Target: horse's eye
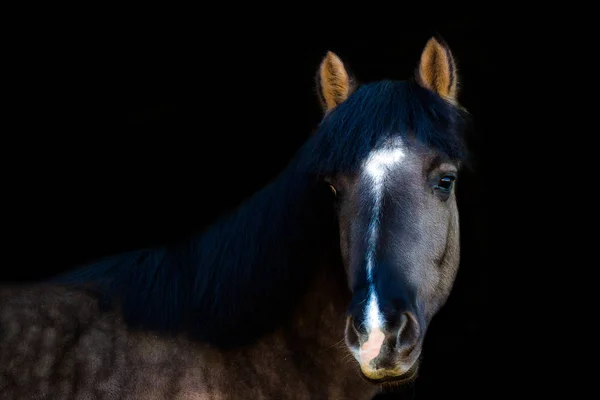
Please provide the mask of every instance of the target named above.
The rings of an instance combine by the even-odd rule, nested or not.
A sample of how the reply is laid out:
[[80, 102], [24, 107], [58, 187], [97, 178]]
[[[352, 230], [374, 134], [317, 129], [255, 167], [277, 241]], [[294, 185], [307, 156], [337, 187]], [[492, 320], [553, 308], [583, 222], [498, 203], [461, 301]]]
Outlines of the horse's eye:
[[456, 178], [455, 176], [451, 175], [445, 175], [445, 176], [441, 178], [437, 186], [435, 187], [445, 192], [450, 192], [451, 189]]
[[337, 191], [335, 187], [331, 184], [329, 184], [329, 187], [332, 192], [333, 192], [334, 196], [338, 197], [337, 196]]

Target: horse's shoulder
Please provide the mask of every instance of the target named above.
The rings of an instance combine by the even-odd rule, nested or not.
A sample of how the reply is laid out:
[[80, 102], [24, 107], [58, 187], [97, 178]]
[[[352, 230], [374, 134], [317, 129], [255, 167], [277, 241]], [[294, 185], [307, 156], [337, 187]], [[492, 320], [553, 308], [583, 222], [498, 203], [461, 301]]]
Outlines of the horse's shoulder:
[[3, 285], [0, 289], [0, 327], [6, 328], [7, 326], [16, 324], [24, 326], [50, 326], [75, 324], [79, 325], [96, 317], [99, 313], [98, 298], [92, 291], [81, 288], [72, 288], [46, 284], [20, 284], [16, 285]]

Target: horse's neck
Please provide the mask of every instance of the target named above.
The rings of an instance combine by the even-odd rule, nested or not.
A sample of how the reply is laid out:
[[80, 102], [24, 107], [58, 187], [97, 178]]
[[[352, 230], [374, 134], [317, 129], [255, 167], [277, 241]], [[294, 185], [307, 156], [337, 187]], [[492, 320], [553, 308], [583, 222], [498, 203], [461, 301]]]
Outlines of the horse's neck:
[[336, 260], [327, 258], [318, 261], [319, 265], [318, 272], [308, 287], [304, 296], [294, 312], [293, 317], [287, 326], [287, 334], [304, 338], [313, 341], [315, 345], [329, 347], [333, 344], [343, 342], [347, 308], [351, 298], [343, 268]]
[[[360, 378], [358, 364], [353, 361], [344, 341], [346, 310], [351, 298], [342, 266], [329, 260], [319, 265], [319, 272], [307, 289], [290, 322], [273, 334], [266, 336], [254, 346], [241, 350], [244, 359], [253, 365], [253, 371], [266, 371], [252, 377], [253, 382], [261, 382], [266, 378], [272, 382], [286, 382], [281, 388], [282, 392], [272, 392], [273, 398], [322, 399], [371, 399], [378, 390], [377, 386], [369, 383]], [[271, 386], [263, 389], [268, 392], [275, 389]], [[261, 397], [251, 395], [246, 398]], [[233, 358], [239, 358], [237, 353]], [[256, 386], [260, 390], [260, 383]], [[233, 356], [228, 354], [225, 358]]]

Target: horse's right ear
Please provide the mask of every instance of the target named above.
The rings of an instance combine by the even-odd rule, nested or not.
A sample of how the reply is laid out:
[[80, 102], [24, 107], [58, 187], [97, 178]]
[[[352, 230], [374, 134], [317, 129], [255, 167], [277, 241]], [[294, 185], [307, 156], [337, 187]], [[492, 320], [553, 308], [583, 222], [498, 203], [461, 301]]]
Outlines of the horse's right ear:
[[430, 38], [422, 53], [419, 65], [416, 72], [417, 82], [423, 87], [432, 91], [452, 103], [456, 104], [456, 100], [458, 88], [458, 75], [456, 66], [453, 55], [445, 41], [440, 36]]
[[330, 50], [321, 62], [316, 78], [318, 95], [323, 111], [326, 113], [340, 104], [348, 98], [356, 88], [356, 84], [354, 79], [346, 69], [340, 58]]

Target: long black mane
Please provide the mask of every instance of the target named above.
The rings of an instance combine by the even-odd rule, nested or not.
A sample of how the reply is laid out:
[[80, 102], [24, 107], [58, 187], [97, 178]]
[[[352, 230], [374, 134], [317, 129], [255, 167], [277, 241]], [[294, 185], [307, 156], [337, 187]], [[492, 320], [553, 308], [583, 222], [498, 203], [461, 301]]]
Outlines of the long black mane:
[[317, 260], [324, 251], [339, 252], [331, 198], [319, 179], [326, 174], [352, 171], [380, 141], [393, 135], [414, 135], [421, 141], [458, 160], [466, 156], [462, 130], [462, 116], [460, 110], [412, 82], [383, 81], [363, 85], [348, 99], [325, 117], [316, 132], [299, 150], [286, 169], [270, 184], [207, 230], [177, 245], [135, 251], [105, 258], [58, 279], [62, 283], [92, 285], [100, 294], [103, 305], [120, 307], [129, 326], [172, 333], [183, 331], [216, 343], [236, 343], [272, 327], [287, 315], [318, 267]]

